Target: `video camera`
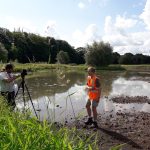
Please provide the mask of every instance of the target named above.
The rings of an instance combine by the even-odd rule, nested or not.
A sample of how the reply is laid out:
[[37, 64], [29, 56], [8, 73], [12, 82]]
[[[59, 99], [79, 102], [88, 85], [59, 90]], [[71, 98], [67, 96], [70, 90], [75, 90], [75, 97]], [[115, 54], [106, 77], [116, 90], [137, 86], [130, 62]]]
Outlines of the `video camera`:
[[24, 78], [27, 74], [27, 70], [25, 69], [23, 69], [21, 73], [21, 77]]

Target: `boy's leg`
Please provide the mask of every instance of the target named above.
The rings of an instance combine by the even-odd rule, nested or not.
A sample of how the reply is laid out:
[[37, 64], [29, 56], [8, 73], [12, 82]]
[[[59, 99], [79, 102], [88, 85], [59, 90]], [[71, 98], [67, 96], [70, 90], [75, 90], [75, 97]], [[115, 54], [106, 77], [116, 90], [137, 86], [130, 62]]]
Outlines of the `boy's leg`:
[[91, 117], [91, 109], [90, 105], [91, 107], [91, 102], [88, 98], [87, 104], [86, 102], [86, 106], [87, 112], [89, 117]]
[[97, 121], [97, 110], [95, 106], [92, 106], [92, 109], [94, 121]]
[[92, 109], [94, 121], [97, 121], [97, 107], [99, 102], [94, 100], [92, 102]]
[[93, 122], [94, 127], [98, 128], [96, 127], [98, 127], [97, 122], [97, 110], [98, 102], [93, 100], [92, 103], [92, 109], [94, 121]]
[[91, 102], [88, 98], [87, 104], [86, 102], [86, 107], [89, 119], [88, 117], [88, 120], [84, 123], [87, 125], [91, 125], [93, 121], [91, 115]]

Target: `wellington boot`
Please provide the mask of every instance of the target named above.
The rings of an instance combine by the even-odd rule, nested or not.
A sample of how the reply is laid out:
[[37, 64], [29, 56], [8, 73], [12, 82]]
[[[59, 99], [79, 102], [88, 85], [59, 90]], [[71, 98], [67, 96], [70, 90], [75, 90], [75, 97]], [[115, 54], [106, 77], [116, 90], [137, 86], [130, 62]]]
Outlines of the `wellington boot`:
[[87, 125], [92, 125], [93, 121], [92, 118], [88, 118], [88, 120], [84, 123]]
[[98, 125], [96, 121], [93, 121], [92, 125], [90, 126], [93, 128], [98, 128]]

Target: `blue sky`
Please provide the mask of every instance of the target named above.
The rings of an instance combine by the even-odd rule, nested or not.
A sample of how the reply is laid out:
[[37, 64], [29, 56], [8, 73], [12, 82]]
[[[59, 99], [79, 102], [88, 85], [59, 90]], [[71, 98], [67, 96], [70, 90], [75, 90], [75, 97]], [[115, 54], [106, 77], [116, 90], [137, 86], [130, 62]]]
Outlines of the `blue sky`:
[[115, 52], [119, 52], [121, 55], [127, 52], [136, 53], [142, 53], [150, 56], [150, 0], [23, 0], [0, 0], [0, 26], [8, 29], [12, 31], [19, 28], [19, 27], [25, 31], [34, 33], [39, 34], [42, 36], [53, 36], [57, 39], [67, 40], [72, 46], [78, 47], [82, 46], [86, 46], [86, 44], [92, 44], [93, 41], [100, 41], [109, 42], [113, 47]]

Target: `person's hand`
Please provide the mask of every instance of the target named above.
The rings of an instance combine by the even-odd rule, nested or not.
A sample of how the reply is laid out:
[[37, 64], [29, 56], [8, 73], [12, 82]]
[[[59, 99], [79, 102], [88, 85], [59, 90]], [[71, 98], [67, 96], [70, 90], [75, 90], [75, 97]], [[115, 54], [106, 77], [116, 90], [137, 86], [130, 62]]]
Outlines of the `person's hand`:
[[15, 80], [15, 77], [10, 77], [12, 78], [8, 78], [4, 79], [5, 82], [9, 83]]
[[16, 79], [22, 75], [19, 74], [15, 74], [14, 77]]
[[85, 89], [85, 91], [89, 91], [93, 89], [92, 87], [86, 86]]
[[84, 89], [87, 93], [88, 90], [88, 86], [85, 86]]
[[100, 98], [99, 98], [95, 100], [98, 104], [100, 99]]
[[20, 74], [17, 74], [13, 76], [13, 77], [5, 79], [5, 81], [9, 83], [13, 81], [19, 77], [20, 77]]
[[89, 90], [89, 86], [85, 86], [85, 91], [88, 92]]

